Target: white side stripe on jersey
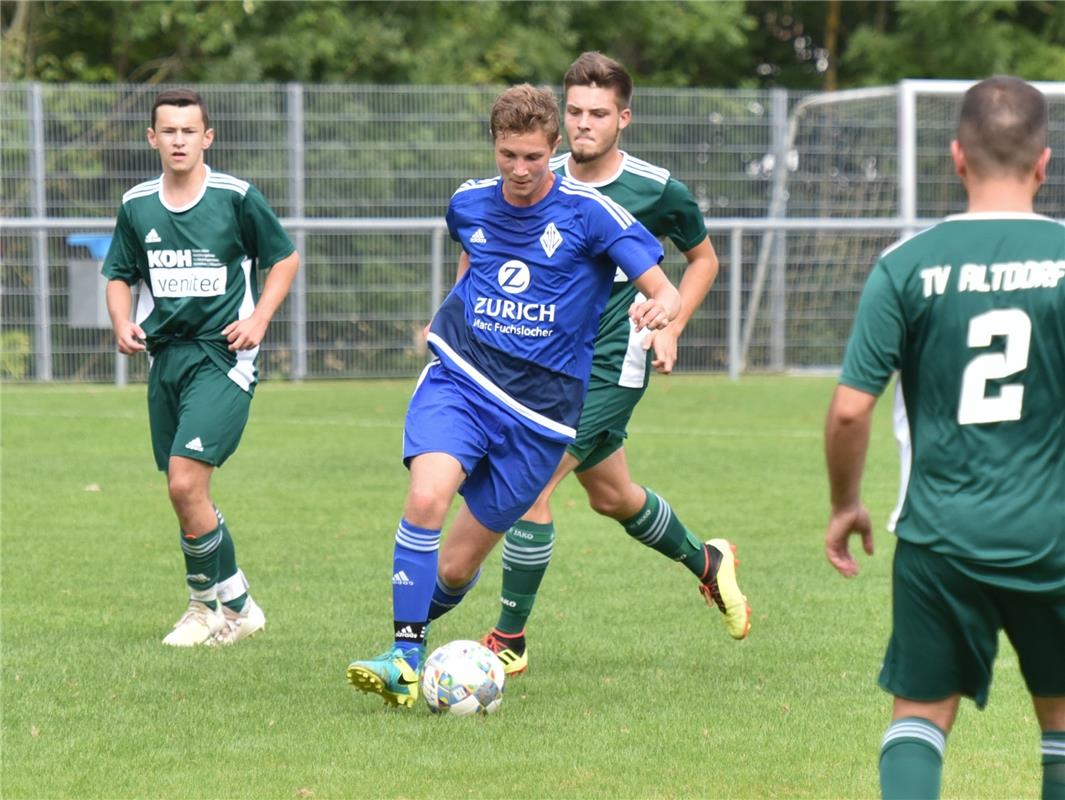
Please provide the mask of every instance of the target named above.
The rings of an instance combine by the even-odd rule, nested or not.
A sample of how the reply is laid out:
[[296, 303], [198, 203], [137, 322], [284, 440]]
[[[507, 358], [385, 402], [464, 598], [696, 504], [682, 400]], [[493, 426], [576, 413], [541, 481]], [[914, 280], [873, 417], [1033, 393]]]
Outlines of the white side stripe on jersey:
[[224, 173], [216, 173], [212, 172], [208, 176], [207, 184], [213, 188], [229, 189], [238, 193], [242, 196], [246, 194], [250, 186], [248, 182]]
[[468, 180], [458, 187], [452, 196], [471, 189], [481, 189], [493, 187], [498, 183], [500, 177], [496, 177], [487, 179], [472, 179]]
[[486, 391], [502, 403], [524, 417], [547, 429], [566, 436], [571, 439], [575, 438], [576, 430], [572, 427], [551, 419], [529, 408], [505, 392], [456, 352], [441, 338], [437, 334], [430, 332], [428, 336], [428, 341], [433, 344], [442, 352], [460, 369]]
[[651, 164], [643, 160], [628, 156], [623, 163], [623, 170], [657, 181], [662, 184], [666, 184], [670, 176], [669, 170]]
[[593, 189], [582, 188], [568, 179], [564, 178], [560, 187], [560, 191], [569, 195], [586, 197], [600, 203], [618, 223], [622, 229], [626, 229], [635, 221], [630, 213], [614, 201]]
[[159, 193], [161, 186], [161, 177], [140, 183], [129, 190], [123, 196], [122, 201], [123, 205], [133, 199]]

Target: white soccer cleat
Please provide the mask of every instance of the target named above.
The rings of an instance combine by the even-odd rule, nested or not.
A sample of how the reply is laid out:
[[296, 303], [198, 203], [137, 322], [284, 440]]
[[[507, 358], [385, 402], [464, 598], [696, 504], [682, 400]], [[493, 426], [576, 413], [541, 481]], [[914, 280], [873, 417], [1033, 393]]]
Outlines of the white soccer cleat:
[[264, 612], [249, 595], [241, 612], [235, 612], [222, 604], [222, 613], [224, 621], [223, 627], [205, 643], [212, 646], [219, 645], [232, 645], [243, 639], [252, 637], [256, 633], [265, 627], [266, 622]]
[[172, 631], [162, 640], [165, 645], [180, 647], [191, 647], [206, 643], [210, 639], [224, 627], [225, 621], [221, 611], [212, 609], [206, 604], [191, 598], [186, 611], [174, 626]]

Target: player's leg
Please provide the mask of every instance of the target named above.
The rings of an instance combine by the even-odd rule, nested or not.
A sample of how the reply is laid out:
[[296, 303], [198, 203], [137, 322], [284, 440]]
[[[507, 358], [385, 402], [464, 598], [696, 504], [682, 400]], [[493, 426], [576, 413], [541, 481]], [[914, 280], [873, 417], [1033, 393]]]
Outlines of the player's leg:
[[[215, 546], [209, 554], [215, 571], [215, 592], [224, 624], [206, 643], [230, 645], [253, 636], [265, 627], [266, 620], [263, 611], [248, 593], [248, 583], [242, 570], [238, 567], [234, 539], [226, 520], [209, 495], [212, 469], [203, 477], [195, 464], [204, 464], [214, 468], [221, 467], [238, 447], [249, 417], [251, 396], [235, 383], [206, 357], [200, 354], [198, 363], [189, 371], [182, 389], [179, 410], [180, 420], [172, 447], [168, 478], [171, 500], [182, 526], [182, 542], [191, 546], [190, 533], [196, 533], [195, 547], [206, 556], [209, 547]], [[181, 348], [194, 353], [195, 348]]]
[[1043, 776], [1042, 800], [1065, 800], [1065, 668], [1062, 663], [1065, 652], [1065, 596], [1058, 594], [1000, 591], [999, 602], [1004, 628], [1017, 654], [1021, 672], [1032, 698], [1041, 733], [1041, 756]]
[[882, 797], [886, 800], [913, 800], [939, 797], [945, 741], [957, 712], [961, 695], [955, 695], [937, 702], [920, 702], [898, 697], [894, 700], [892, 720], [882, 740], [879, 765]]
[[598, 513], [618, 521], [629, 536], [642, 544], [683, 565], [700, 580], [699, 588], [708, 604], [719, 609], [723, 615], [727, 631], [733, 638], [744, 639], [749, 631], [751, 611], [736, 579], [735, 547], [725, 539], [712, 539], [705, 543], [690, 532], [666, 500], [650, 489], [638, 485], [632, 480], [621, 439], [609, 438], [576, 470], [577, 477], [586, 491], [592, 508]]
[[893, 564], [892, 610], [892, 632], [878, 683], [896, 698], [891, 722], [881, 743], [879, 766], [881, 790], [884, 798], [936, 798], [939, 794], [946, 737], [952, 725], [961, 695], [971, 697], [981, 709], [987, 700], [1001, 621], [992, 590], [956, 569], [949, 560], [923, 547], [898, 539]]
[[548, 483], [531, 508], [505, 533], [502, 557], [502, 582], [500, 598], [500, 614], [494, 628], [483, 638], [483, 642], [499, 656], [508, 675], [521, 674], [528, 666], [528, 656], [526, 651], [525, 630], [553, 552], [555, 529], [550, 507], [550, 498], [559, 484], [580, 463], [575, 456], [566, 451]]
[[1042, 789], [1041, 800], [1065, 800], [1065, 696], [1053, 697], [1042, 697], [1034, 696], [1033, 701], [1041, 731]]
[[396, 530], [393, 550], [392, 585], [394, 642], [390, 648], [374, 658], [353, 661], [347, 668], [347, 680], [358, 690], [379, 695], [392, 705], [412, 707], [419, 694], [419, 683], [429, 625], [429, 610], [436, 581], [441, 532], [451, 501], [465, 477], [463, 466], [454, 456], [439, 452], [418, 454], [409, 461], [410, 481], [402, 518]]
[[352, 661], [347, 670], [348, 681], [357, 689], [382, 696], [390, 704], [412, 707], [419, 694], [418, 684], [427, 638], [430, 605], [437, 577], [441, 530], [456, 491], [487, 451], [487, 438], [482, 423], [461, 386], [455, 384], [436, 361], [425, 369], [409, 404], [404, 429], [404, 460], [411, 474], [402, 517], [394, 534], [392, 585], [394, 642], [390, 648], [375, 658]]

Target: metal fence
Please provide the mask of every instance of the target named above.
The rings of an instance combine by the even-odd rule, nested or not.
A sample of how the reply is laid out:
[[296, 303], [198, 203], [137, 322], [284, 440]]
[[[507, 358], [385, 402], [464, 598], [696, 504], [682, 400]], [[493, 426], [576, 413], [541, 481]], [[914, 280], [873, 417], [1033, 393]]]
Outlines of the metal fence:
[[[704, 212], [722, 263], [722, 275], [681, 339], [680, 369], [731, 372], [834, 367], [839, 363], [861, 285], [876, 254], [903, 232], [962, 207], [962, 195], [945, 156], [964, 84], [905, 82], [899, 86], [822, 95], [769, 91], [641, 90], [623, 146], [644, 159], [667, 166], [690, 187]], [[261, 361], [264, 377], [317, 378], [415, 375], [425, 361], [421, 329], [451, 281], [459, 252], [439, 219], [453, 190], [465, 179], [495, 174], [485, 119], [498, 88], [269, 85], [196, 86], [208, 103], [217, 139], [209, 154], [212, 167], [254, 181], [278, 211], [303, 256], [304, 270], [266, 337]], [[158, 158], [143, 139], [155, 86], [0, 84], [0, 371], [6, 380], [142, 381], [146, 360], [118, 357], [100, 307], [98, 264], [77, 234], [109, 232], [123, 191], [158, 171]], [[1036, 209], [1054, 217], [1065, 217], [1065, 159], [1058, 158]], [[1041, 85], [1051, 102], [1051, 147], [1065, 154], [1065, 84]], [[678, 278], [684, 261], [667, 245], [666, 271]]]

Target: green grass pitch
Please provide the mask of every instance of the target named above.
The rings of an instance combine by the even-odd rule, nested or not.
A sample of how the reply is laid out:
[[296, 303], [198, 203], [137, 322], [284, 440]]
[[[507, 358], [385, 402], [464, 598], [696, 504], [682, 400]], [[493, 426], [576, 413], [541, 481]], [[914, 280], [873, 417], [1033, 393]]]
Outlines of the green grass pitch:
[[[862, 576], [846, 582], [827, 566], [820, 543], [828, 509], [820, 431], [834, 381], [814, 378], [657, 377], [634, 418], [628, 450], [634, 476], [667, 497], [685, 524], [703, 537], [727, 536], [739, 544], [740, 579], [755, 611], [750, 639], [733, 643], [685, 570], [631, 541], [616, 524], [591, 513], [572, 478], [556, 496], [558, 540], [530, 629], [531, 665], [527, 676], [509, 681], [500, 713], [490, 718], [456, 719], [391, 709], [345, 684], [348, 660], [378, 653], [391, 639], [390, 580], [392, 541], [407, 482], [399, 457], [403, 416], [413, 380], [261, 385], [241, 448], [214, 480], [214, 495], [234, 533], [239, 559], [269, 620], [265, 633], [232, 649], [175, 651], [159, 643], [184, 606], [183, 566], [164, 485], [151, 460], [143, 386], [7, 386], [2, 394], [2, 564], [0, 649], [2, 720], [0, 795], [6, 798], [865, 798], [878, 797], [876, 760], [890, 699], [874, 685], [889, 626], [891, 538], [881, 527], [896, 499], [897, 469], [886, 400], [879, 406], [864, 493], [878, 527], [876, 556], [862, 559]], [[943, 797], [996, 798], [1039, 795], [1038, 732], [1011, 649], [1003, 641], [989, 708], [981, 713], [965, 703], [947, 749]], [[461, 607], [434, 625], [433, 643], [480, 636], [496, 618], [500, 549], [487, 562], [481, 583]]]

